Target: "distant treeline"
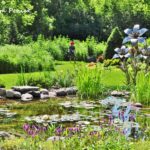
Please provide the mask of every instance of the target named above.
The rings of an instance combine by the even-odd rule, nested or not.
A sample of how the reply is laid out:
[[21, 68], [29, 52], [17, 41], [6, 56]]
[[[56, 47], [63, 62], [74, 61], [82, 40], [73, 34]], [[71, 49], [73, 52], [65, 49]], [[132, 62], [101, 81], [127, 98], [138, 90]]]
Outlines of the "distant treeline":
[[98, 38], [98, 40], [106, 40], [108, 37], [112, 29], [117, 25], [121, 30], [127, 27], [131, 27], [137, 23], [145, 27], [150, 28], [150, 0], [0, 0], [0, 44], [8, 43], [18, 44], [27, 43], [32, 40], [36, 40], [39, 34], [44, 35], [45, 39], [46, 38], [52, 37], [60, 35], [67, 36], [70, 38], [84, 40], [88, 36], [93, 36]]

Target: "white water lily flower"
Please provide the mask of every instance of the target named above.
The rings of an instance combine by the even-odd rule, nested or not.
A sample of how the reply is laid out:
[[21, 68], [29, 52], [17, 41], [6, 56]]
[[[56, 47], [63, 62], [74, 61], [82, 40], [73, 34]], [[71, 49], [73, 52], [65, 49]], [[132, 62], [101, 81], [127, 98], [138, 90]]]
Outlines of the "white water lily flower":
[[136, 24], [137, 25], [134, 25], [133, 29], [129, 29], [129, 28], [124, 30], [125, 34], [129, 35], [128, 36], [124, 38], [123, 43], [123, 44], [129, 42], [133, 43], [131, 44], [136, 44], [137, 42], [144, 43], [145, 42], [145, 38], [143, 37], [141, 37], [144, 33], [148, 31], [148, 29], [144, 28], [140, 29], [140, 25]]

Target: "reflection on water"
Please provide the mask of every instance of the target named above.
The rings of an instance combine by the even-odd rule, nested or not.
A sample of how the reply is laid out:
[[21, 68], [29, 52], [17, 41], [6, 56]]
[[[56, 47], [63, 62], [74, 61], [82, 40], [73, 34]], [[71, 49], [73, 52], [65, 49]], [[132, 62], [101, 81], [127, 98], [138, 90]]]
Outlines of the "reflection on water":
[[[22, 132], [22, 125], [27, 122], [35, 122], [41, 124], [55, 124], [59, 126], [69, 126], [82, 125], [86, 126], [87, 125], [101, 130], [102, 127], [106, 128], [112, 126], [113, 126], [118, 130], [122, 132], [127, 138], [132, 137], [137, 138], [142, 136], [144, 139], [143, 133], [149, 124], [150, 120], [148, 116], [150, 109], [142, 109], [142, 111], [137, 108], [130, 105], [122, 105], [127, 101], [124, 99], [118, 98], [110, 97], [100, 102], [98, 101], [92, 101], [86, 100], [82, 101], [75, 99], [51, 99], [47, 101], [36, 101], [28, 103], [16, 103], [15, 101], [7, 104], [8, 105], [0, 105], [0, 130], [6, 131], [13, 131]], [[110, 107], [103, 107], [103, 104], [108, 105]], [[12, 115], [11, 118], [7, 116]]]

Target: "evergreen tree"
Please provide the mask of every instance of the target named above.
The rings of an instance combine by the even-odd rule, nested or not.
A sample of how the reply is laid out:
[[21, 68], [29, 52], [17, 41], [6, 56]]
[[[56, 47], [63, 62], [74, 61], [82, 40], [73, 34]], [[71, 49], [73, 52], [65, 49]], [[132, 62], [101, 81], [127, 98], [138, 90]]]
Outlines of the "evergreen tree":
[[114, 50], [116, 47], [121, 47], [123, 39], [122, 33], [120, 31], [118, 27], [115, 27], [112, 31], [107, 41], [107, 44], [106, 49], [104, 55], [105, 59], [111, 59], [115, 53]]

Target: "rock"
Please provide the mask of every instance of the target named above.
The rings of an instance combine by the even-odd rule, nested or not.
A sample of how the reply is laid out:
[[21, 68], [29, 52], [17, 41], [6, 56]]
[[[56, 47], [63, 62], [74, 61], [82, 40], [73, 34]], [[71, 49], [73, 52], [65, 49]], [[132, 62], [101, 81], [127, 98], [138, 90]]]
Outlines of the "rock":
[[124, 91], [112, 91], [111, 94], [111, 96], [121, 97], [124, 96], [129, 96], [130, 92]]
[[6, 96], [6, 90], [4, 88], [0, 88], [0, 96]]
[[70, 101], [66, 101], [62, 103], [60, 103], [58, 104], [64, 107], [67, 108], [73, 107], [73, 105]]
[[112, 96], [108, 97], [106, 99], [102, 100], [99, 101], [101, 105], [102, 104], [104, 106], [108, 107], [113, 106], [117, 104], [118, 105], [120, 105], [126, 102], [126, 99], [122, 98], [119, 98]]
[[142, 108], [142, 104], [140, 103], [136, 103], [132, 105], [136, 107]]
[[25, 95], [24, 93], [21, 97], [21, 100], [27, 102], [28, 101], [32, 101], [33, 100], [33, 96], [31, 94], [27, 93]]
[[46, 140], [49, 141], [55, 141], [64, 140], [65, 138], [66, 137], [57, 136], [53, 136], [51, 137], [50, 137]]
[[14, 90], [22, 93], [24, 93], [22, 94], [32, 91], [38, 91], [39, 89], [39, 87], [31, 86], [15, 86], [11, 88]]
[[76, 95], [77, 91], [77, 88], [75, 87], [68, 87], [70, 88], [66, 88], [66, 91], [67, 95]]
[[49, 99], [51, 97], [49, 95], [41, 94], [40, 97], [42, 99]]
[[6, 90], [6, 97], [9, 98], [14, 98], [15, 92], [16, 91], [10, 90]]
[[49, 92], [49, 98], [55, 98], [56, 96], [56, 92]]
[[41, 89], [40, 92], [41, 94], [48, 95], [49, 93], [50, 92], [46, 89]]
[[6, 97], [9, 98], [13, 99], [14, 98], [20, 99], [21, 97], [21, 93], [16, 91], [10, 90], [6, 90]]
[[4, 131], [0, 131], [0, 138], [4, 138], [3, 139], [9, 138], [9, 139], [13, 137], [10, 133]]
[[31, 94], [34, 98], [40, 98], [41, 96], [40, 91], [31, 91], [27, 93]]
[[56, 95], [59, 96], [66, 96], [67, 94], [66, 90], [64, 89], [66, 88], [62, 88], [57, 90], [56, 91]]
[[92, 62], [96, 62], [96, 57], [92, 56], [88, 56], [87, 59], [88, 64], [89, 63]]
[[42, 119], [45, 120], [49, 120], [50, 118], [50, 116], [49, 115], [46, 115], [42, 116]]
[[16, 91], [14, 91], [14, 98], [21, 99], [21, 93]]
[[88, 121], [78, 121], [77, 124], [80, 125], [89, 125], [91, 123]]

